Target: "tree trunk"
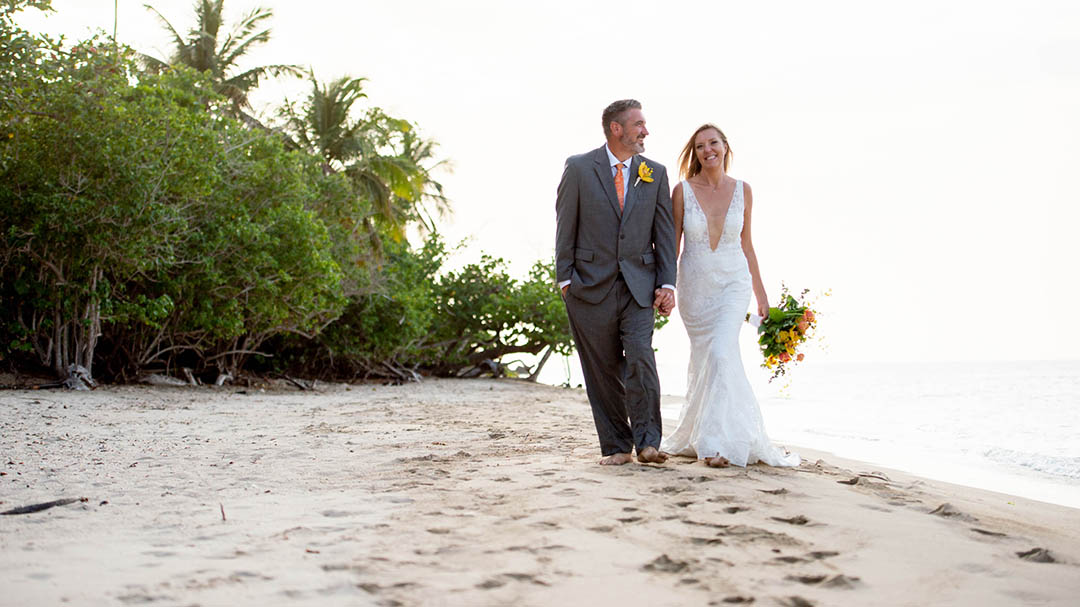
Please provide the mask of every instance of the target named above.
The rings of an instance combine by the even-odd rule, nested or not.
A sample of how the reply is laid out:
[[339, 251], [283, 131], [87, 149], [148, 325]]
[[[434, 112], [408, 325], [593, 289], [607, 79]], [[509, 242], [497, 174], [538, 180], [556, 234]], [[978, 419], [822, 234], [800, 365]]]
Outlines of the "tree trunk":
[[549, 346], [544, 355], [533, 371], [527, 379], [529, 381], [535, 383], [541, 371], [553, 352], [553, 346]]

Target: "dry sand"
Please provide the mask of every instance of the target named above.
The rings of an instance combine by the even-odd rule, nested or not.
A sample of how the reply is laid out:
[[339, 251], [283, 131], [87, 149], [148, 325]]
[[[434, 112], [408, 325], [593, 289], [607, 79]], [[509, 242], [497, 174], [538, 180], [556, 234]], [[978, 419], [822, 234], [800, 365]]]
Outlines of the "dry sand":
[[[85, 497], [88, 501], [0, 518], [0, 605], [19, 605], [607, 605], [1073, 605], [1080, 604], [1080, 510], [931, 481], [799, 450], [807, 461], [799, 469], [712, 469], [678, 457], [661, 466], [601, 467], [584, 392], [509, 381], [433, 380], [399, 387], [330, 386], [319, 392], [222, 388], [111, 387], [91, 392], [0, 391], [0, 511], [61, 498]], [[1038, 547], [1057, 562], [1038, 562], [1017, 556]]]

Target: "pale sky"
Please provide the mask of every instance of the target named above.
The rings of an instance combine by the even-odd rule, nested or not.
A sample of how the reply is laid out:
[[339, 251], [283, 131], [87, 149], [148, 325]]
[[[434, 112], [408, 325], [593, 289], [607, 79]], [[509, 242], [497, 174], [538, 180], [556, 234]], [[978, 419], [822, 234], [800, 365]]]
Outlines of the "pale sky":
[[[818, 360], [1027, 360], [1080, 358], [1080, 288], [1077, 284], [1080, 185], [1074, 175], [1080, 162], [1080, 4], [1073, 1], [745, 2], [595, 2], [551, 0], [542, 3], [402, 0], [382, 2], [227, 0], [227, 26], [256, 5], [274, 9], [272, 41], [252, 55], [247, 66], [281, 62], [313, 67], [323, 81], [345, 74], [367, 77], [370, 102], [418, 124], [455, 169], [440, 176], [456, 212], [441, 228], [450, 241], [471, 238], [471, 249], [459, 261], [477, 259], [481, 250], [509, 259], [521, 277], [534, 260], [553, 255], [555, 191], [566, 156], [602, 146], [600, 111], [612, 100], [629, 97], [642, 101], [650, 130], [645, 155], [675, 171], [677, 153], [698, 124], [713, 121], [725, 130], [735, 154], [731, 175], [751, 183], [754, 193], [754, 241], [770, 297], [775, 304], [781, 280], [796, 288], [832, 289], [833, 297], [819, 301], [828, 348]], [[53, 0], [58, 12], [44, 20], [31, 10], [19, 22], [31, 29], [80, 38], [91, 28], [112, 29], [113, 0]], [[166, 56], [169, 39], [140, 1], [119, 0], [119, 40], [147, 53]], [[656, 336], [663, 367], [684, 368], [685, 333], [677, 320]], [[307, 93], [303, 82], [269, 83], [254, 98], [260, 107]], [[193, 24], [191, 0], [151, 1], [182, 32]]]

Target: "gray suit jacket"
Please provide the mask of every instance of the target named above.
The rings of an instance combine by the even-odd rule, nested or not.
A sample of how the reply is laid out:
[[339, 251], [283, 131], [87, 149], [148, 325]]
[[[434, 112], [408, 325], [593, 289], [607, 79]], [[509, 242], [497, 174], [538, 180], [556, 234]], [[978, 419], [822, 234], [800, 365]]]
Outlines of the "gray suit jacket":
[[[556, 264], [557, 282], [570, 281], [569, 293], [594, 305], [606, 298], [620, 270], [637, 304], [651, 308], [654, 298], [654, 290], [664, 284], [676, 285], [676, 259], [673, 217], [667, 173], [663, 165], [637, 155], [631, 158], [628, 189], [624, 203], [624, 210], [620, 213], [611, 169], [605, 147], [567, 159], [557, 196]], [[637, 182], [639, 165], [643, 161], [653, 169], [653, 182]]]

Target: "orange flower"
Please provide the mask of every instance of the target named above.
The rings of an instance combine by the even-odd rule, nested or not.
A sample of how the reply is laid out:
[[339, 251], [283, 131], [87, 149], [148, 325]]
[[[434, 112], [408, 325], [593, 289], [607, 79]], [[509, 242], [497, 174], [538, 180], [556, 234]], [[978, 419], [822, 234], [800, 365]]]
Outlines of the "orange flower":
[[786, 363], [791, 361], [791, 356], [786, 352], [781, 352], [778, 357], [780, 361], [781, 362]]
[[803, 317], [807, 322], [814, 322], [815, 318], [815, 316], [813, 312], [809, 308], [805, 310]]
[[800, 333], [805, 334], [809, 327], [809, 322], [804, 319], [800, 319], [797, 323], [797, 328]]
[[804, 355], [803, 353], [799, 353], [796, 358], [797, 361], [801, 361], [804, 360]]

